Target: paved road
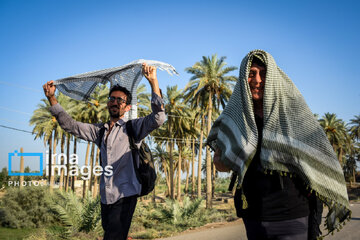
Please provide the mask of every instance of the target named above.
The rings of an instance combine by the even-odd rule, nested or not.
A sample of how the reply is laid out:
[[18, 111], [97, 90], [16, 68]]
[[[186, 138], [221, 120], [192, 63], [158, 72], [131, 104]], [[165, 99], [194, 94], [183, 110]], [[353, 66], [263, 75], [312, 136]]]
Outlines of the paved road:
[[352, 211], [352, 216], [350, 222], [347, 222], [346, 224], [340, 232], [336, 232], [333, 236], [329, 236], [325, 237], [325, 240], [359, 240], [360, 238], [360, 203], [352, 203], [354, 204], [350, 204], [350, 208]]
[[[244, 226], [242, 220], [237, 221], [232, 223], [214, 224], [213, 227], [208, 227], [203, 229], [197, 230], [192, 230], [177, 236], [166, 238], [160, 240], [240, 240], [246, 240], [246, 234]], [[351, 204], [352, 216], [351, 221], [347, 223], [341, 231], [336, 233], [332, 237], [331, 235], [326, 237], [325, 240], [360, 240], [360, 203], [355, 204]]]

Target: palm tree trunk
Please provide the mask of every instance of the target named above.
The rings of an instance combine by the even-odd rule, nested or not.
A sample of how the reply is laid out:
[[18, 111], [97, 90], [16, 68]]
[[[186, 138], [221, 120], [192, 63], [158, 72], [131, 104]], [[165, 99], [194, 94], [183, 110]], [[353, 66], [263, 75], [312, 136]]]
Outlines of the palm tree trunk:
[[[59, 189], [61, 190], [63, 189], [64, 179], [64, 171], [62, 167], [64, 164], [64, 159], [63, 157], [61, 159], [60, 176], [59, 185]], [[61, 149], [61, 157], [64, 153], [64, 146], [65, 140], [64, 142], [65, 135], [66, 134], [62, 133], [61, 140], [61, 145], [60, 143]]]
[[49, 150], [48, 157], [49, 155], [48, 162], [49, 160], [48, 165], [49, 177], [48, 182], [49, 180], [49, 184], [50, 186], [51, 179], [52, 173], [51, 175], [52, 165], [53, 167], [52, 162], [52, 132], [51, 132], [48, 140]]
[[177, 146], [179, 147], [179, 151], [178, 166], [178, 178], [177, 195], [177, 200], [180, 201], [181, 199], [181, 174], [182, 168], [181, 170], [182, 166], [182, 143], [181, 143]]
[[216, 197], [214, 196], [215, 194], [215, 189], [216, 173], [216, 169], [214, 164], [213, 161], [211, 165], [212, 167], [212, 198]]
[[165, 195], [170, 196], [170, 190], [171, 188], [170, 183], [170, 179], [169, 174], [165, 176], [166, 180], [167, 190], [167, 194]]
[[[57, 154], [56, 153], [57, 139], [57, 134], [56, 130], [54, 134], [53, 147], [53, 155]], [[51, 192], [54, 186], [55, 178], [56, 171], [55, 173], [55, 170], [53, 174], [51, 174], [50, 183], [50, 190]], [[56, 164], [56, 159], [53, 159], [51, 156], [51, 161], [55, 160], [55, 161], [51, 163]]]
[[[171, 194], [170, 177], [170, 170], [168, 164], [169, 163], [164, 163], [163, 165], [165, 176], [167, 188], [167, 192], [166, 195], [168, 198]], [[166, 147], [168, 153], [169, 151], [169, 144], [166, 144]], [[165, 159], [162, 161], [167, 161], [167, 159]]]
[[185, 193], [188, 194], [189, 182], [189, 173], [190, 169], [188, 167], [186, 170], [186, 180], [185, 189]]
[[90, 173], [89, 184], [89, 191], [93, 191], [92, 186], [93, 188], [93, 180], [92, 182], [93, 176], [93, 169], [94, 163], [95, 151], [94, 153], [95, 149], [95, 144], [93, 141], [91, 149], [90, 162], [90, 171], [89, 175]]
[[[161, 161], [164, 161], [163, 166], [165, 167], [163, 167], [165, 175], [167, 187], [167, 192], [166, 196], [169, 197], [171, 194], [170, 177], [170, 168], [169, 163], [167, 158], [166, 157]], [[170, 151], [170, 146], [169, 141], [166, 145], [165, 143], [166, 148], [166, 152], [169, 153]]]
[[[212, 207], [212, 197], [211, 176], [211, 166], [212, 162], [211, 161], [211, 156], [210, 149], [207, 145], [206, 148], [206, 207], [207, 209], [211, 209]], [[211, 127], [212, 107], [212, 93], [210, 89], [209, 94], [209, 99], [208, 103], [209, 105], [207, 123], [207, 133], [209, 134]]]
[[343, 160], [342, 162], [343, 158], [343, 148], [344, 147], [340, 146], [339, 153], [339, 161], [341, 166], [343, 166]]
[[70, 161], [70, 140], [71, 136], [72, 135], [68, 134], [66, 140], [66, 155], [67, 161], [66, 166], [67, 172], [65, 180], [65, 192], [69, 191], [69, 182], [70, 178], [69, 176], [70, 164], [69, 159]]
[[[90, 142], [88, 142], [86, 153], [85, 162], [85, 166], [89, 165], [88, 164], [88, 158], [90, 147]], [[82, 197], [85, 198], [86, 194], [86, 180], [83, 180], [83, 192]]]
[[356, 182], [356, 177], [355, 173], [356, 171], [356, 166], [352, 169], [353, 181], [355, 184]]
[[192, 194], [191, 192], [192, 197], [194, 197], [195, 191], [195, 139], [193, 139], [192, 142]]
[[[177, 171], [175, 173], [174, 184], [174, 188], [177, 188], [178, 181], [178, 177], [179, 173], [177, 168], [175, 166], [175, 170], [173, 171]], [[175, 194], [173, 195], [175, 196]], [[175, 199], [175, 197], [173, 198]]]
[[170, 198], [173, 199], [174, 199], [175, 192], [174, 183], [174, 172], [173, 155], [172, 151], [173, 149], [173, 145], [171, 137], [172, 130], [171, 121], [171, 117], [168, 118], [169, 126], [169, 138], [170, 150], [169, 154], [170, 162]]
[[198, 177], [197, 196], [199, 198], [201, 198], [201, 174], [202, 156], [202, 152], [203, 138], [204, 124], [205, 126], [204, 116], [202, 116], [201, 124], [200, 141], [199, 151], [198, 160]]
[[[20, 161], [20, 172], [23, 173], [24, 173], [24, 158], [21, 154]], [[24, 176], [25, 175], [21, 175], [19, 181], [20, 179], [20, 186], [19, 184], [20, 189], [23, 188]], [[24, 152], [22, 146], [20, 149], [20, 153], [22, 154]]]
[[[98, 178], [99, 178], [98, 176], [94, 176], [94, 186], [93, 197], [96, 197], [98, 194]], [[100, 150], [98, 147], [97, 150], [96, 155], [95, 166], [99, 166], [99, 158]]]
[[[74, 143], [73, 152], [76, 156], [77, 152], [77, 139], [74, 135]], [[71, 187], [72, 187], [72, 191], [75, 192], [75, 186], [76, 176], [72, 176]]]
[[66, 157], [67, 155], [67, 162], [66, 166], [67, 170], [67, 174], [65, 180], [65, 192], [68, 192], [69, 184], [69, 178], [70, 162], [69, 164], [70, 156], [70, 141], [71, 135], [69, 134], [67, 134], [67, 138], [66, 143], [67, 141], [66, 145], [67, 151]]

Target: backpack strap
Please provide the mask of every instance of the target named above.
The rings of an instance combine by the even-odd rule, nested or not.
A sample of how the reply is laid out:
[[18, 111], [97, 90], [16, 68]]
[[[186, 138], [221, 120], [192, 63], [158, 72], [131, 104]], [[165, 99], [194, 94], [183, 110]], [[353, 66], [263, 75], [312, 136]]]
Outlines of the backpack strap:
[[126, 123], [126, 127], [128, 138], [129, 136], [129, 141], [130, 147], [132, 150], [136, 150], [139, 148], [137, 148], [135, 143], [134, 136], [135, 135], [134, 132], [132, 125], [132, 120], [128, 120]]
[[126, 123], [126, 128], [129, 140], [130, 150], [131, 148], [133, 160], [133, 165], [137, 176], [139, 181], [138, 172], [138, 168], [136, 162], [136, 155], [138, 151], [138, 149], [135, 143], [134, 136], [134, 131], [132, 125], [132, 120], [128, 120]]
[[[99, 148], [101, 149], [102, 140], [105, 133], [105, 128], [104, 126], [100, 129], [99, 134], [99, 140], [100, 138]], [[99, 158], [100, 162], [100, 166], [102, 166], [102, 163], [101, 152]]]

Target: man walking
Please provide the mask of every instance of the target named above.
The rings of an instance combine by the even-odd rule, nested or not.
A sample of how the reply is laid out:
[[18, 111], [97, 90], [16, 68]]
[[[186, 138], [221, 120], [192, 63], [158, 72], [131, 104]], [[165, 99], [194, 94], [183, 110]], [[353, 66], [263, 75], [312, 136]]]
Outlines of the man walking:
[[350, 217], [349, 205], [345, 182], [342, 170], [338, 160], [323, 130], [311, 112], [301, 94], [287, 75], [278, 67], [270, 54], [261, 50], [253, 50], [241, 62], [239, 80], [229, 101], [223, 112], [213, 125], [206, 142], [215, 150], [214, 163], [219, 171], [233, 170], [238, 174], [239, 182], [234, 201], [238, 216], [243, 218], [249, 240], [254, 239], [276, 239], [280, 240], [291, 239], [315, 239], [321, 234], [319, 227], [321, 221], [322, 203], [326, 204], [329, 209], [326, 221], [326, 226], [329, 233], [341, 228], [341, 223]]
[[[113, 86], [110, 90], [107, 106], [110, 116], [110, 121], [106, 123], [101, 123], [93, 124], [78, 122], [71, 118], [58, 103], [55, 96], [55, 87], [52, 80], [43, 85], [44, 92], [50, 103], [50, 111], [64, 130], [86, 141], [95, 142], [100, 149], [103, 170], [107, 165], [112, 166], [113, 172], [113, 176], [107, 176], [101, 175], [100, 186], [102, 224], [104, 231], [104, 240], [110, 240], [115, 239], [126, 240], [131, 222], [132, 217], [137, 203], [137, 197], [141, 191], [141, 184], [138, 182], [133, 164], [133, 157], [129, 142], [129, 137], [126, 128], [126, 123], [123, 118], [125, 113], [131, 109], [131, 93], [125, 88], [118, 85]], [[158, 83], [155, 67], [149, 66], [144, 63], [142, 67], [143, 74], [149, 82], [152, 89], [152, 113], [145, 117], [132, 120], [132, 125], [134, 136], [137, 145], [152, 131], [162, 125], [165, 120], [164, 104], [161, 95]], [[100, 133], [103, 128], [104, 134], [100, 140]], [[135, 162], [139, 163], [138, 155]]]

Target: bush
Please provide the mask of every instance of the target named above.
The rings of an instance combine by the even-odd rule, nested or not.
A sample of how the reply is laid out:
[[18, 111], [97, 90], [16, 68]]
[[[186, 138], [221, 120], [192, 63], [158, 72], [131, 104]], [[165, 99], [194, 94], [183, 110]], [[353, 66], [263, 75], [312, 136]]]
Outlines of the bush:
[[49, 205], [48, 198], [49, 194], [48, 190], [44, 187], [27, 187], [22, 189], [18, 188], [9, 188], [6, 193], [3, 197], [0, 202], [0, 222], [1, 226], [12, 228], [38, 228], [49, 224], [54, 223], [54, 219], [53, 215], [50, 210]]
[[72, 192], [67, 193], [61, 192], [57, 192], [52, 195], [52, 204], [49, 205], [57, 219], [60, 224], [57, 228], [52, 229], [51, 235], [55, 237], [60, 237], [64, 238], [77, 239], [75, 238], [81, 239], [81, 236], [97, 235], [101, 235], [103, 231], [101, 225], [101, 214], [100, 197], [92, 198], [90, 193], [83, 199], [81, 199]]
[[198, 199], [192, 201], [186, 196], [182, 202], [168, 200], [163, 204], [154, 205], [152, 204], [138, 203], [134, 216], [130, 230], [130, 234], [133, 238], [142, 239], [148, 239], [166, 237], [178, 232], [184, 231], [189, 228], [201, 226], [211, 222], [226, 221], [231, 214], [227, 212], [214, 209], [205, 209], [204, 202]]

